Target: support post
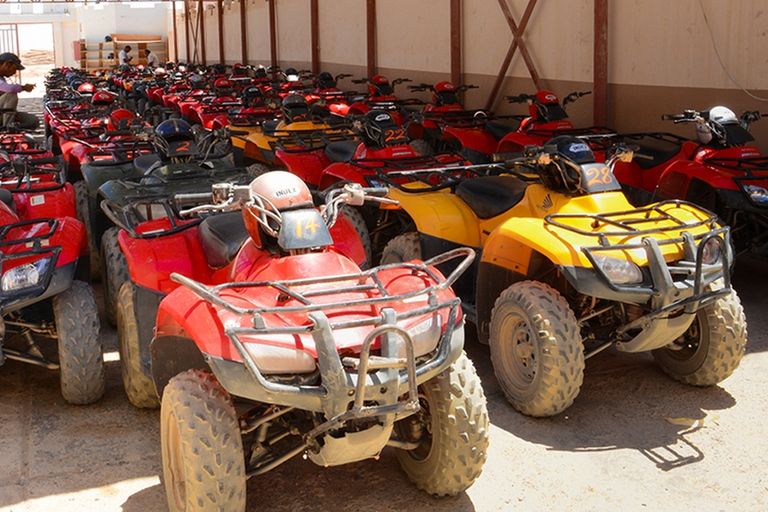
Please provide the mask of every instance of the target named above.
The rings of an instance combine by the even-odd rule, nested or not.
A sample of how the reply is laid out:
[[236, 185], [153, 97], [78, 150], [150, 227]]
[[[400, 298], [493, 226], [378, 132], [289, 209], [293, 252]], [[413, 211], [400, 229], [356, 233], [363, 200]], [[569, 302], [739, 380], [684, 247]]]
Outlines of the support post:
[[270, 38], [270, 43], [271, 65], [273, 68], [277, 68], [277, 46], [276, 11], [275, 0], [268, 0], [269, 6], [269, 16]]
[[595, 0], [594, 27], [594, 61], [593, 94], [594, 124], [598, 126], [606, 126], [608, 122], [607, 89], [608, 87], [608, 0]]
[[186, 36], [185, 40], [186, 46], [186, 54], [185, 58], [188, 63], [190, 60], [190, 27], [189, 20], [190, 16], [189, 3], [190, 0], [184, 0], [185, 22], [185, 32]]
[[367, 0], [366, 7], [366, 24], [367, 46], [367, 74], [369, 78], [375, 76], [377, 71], [376, 58], [376, 0]]
[[207, 65], [206, 53], [204, 21], [204, 15], [205, 9], [203, 0], [199, 0], [198, 14], [199, 28], [200, 45], [201, 53], [201, 62], [203, 66]]
[[311, 48], [311, 71], [315, 76], [319, 73], [320, 60], [319, 55], [319, 31], [318, 8], [318, 0], [310, 0]]
[[462, 25], [462, 4], [461, 0], [451, 0], [450, 9], [451, 57], [451, 80], [454, 85], [458, 87], [462, 82], [462, 35], [461, 31]]
[[225, 56], [224, 46], [223, 27], [223, 9], [222, 0], [216, 0], [218, 31], [219, 60], [219, 63], [224, 64]]
[[248, 63], [247, 39], [247, 35], [246, 4], [247, 0], [240, 0], [240, 18], [241, 40], [241, 58], [242, 64], [247, 65]]

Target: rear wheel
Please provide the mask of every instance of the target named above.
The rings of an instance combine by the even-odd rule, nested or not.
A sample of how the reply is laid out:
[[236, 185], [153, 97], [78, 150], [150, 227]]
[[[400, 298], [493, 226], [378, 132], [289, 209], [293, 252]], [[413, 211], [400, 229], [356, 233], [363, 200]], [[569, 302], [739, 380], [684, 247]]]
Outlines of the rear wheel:
[[417, 153], [422, 156], [431, 156], [435, 153], [432, 147], [426, 140], [422, 139], [415, 139], [410, 142], [411, 148]]
[[652, 351], [655, 359], [664, 371], [674, 379], [687, 384], [699, 386], [708, 386], [716, 384], [729, 377], [738, 366], [744, 355], [747, 338], [746, 321], [742, 305], [735, 290], [698, 311], [695, 319], [687, 331], [669, 347]]
[[81, 221], [86, 229], [89, 247], [90, 267], [92, 279], [99, 279], [101, 275], [100, 268], [100, 249], [95, 239], [92, 226], [90, 220], [90, 205], [88, 192], [86, 182], [82, 180], [74, 183], [77, 219]]
[[164, 482], [170, 511], [196, 511], [243, 512], [245, 508], [246, 478], [242, 440], [234, 407], [229, 395], [221, 386], [212, 374], [199, 370], [189, 370], [172, 378], [164, 390], [161, 409], [161, 440]]
[[95, 402], [103, 396], [105, 388], [105, 375], [103, 361], [103, 352], [97, 303], [91, 286], [83, 282], [74, 280], [68, 289], [55, 296], [52, 301], [58, 341], [61, 389], [63, 396], [68, 403], [81, 405]]
[[426, 492], [437, 495], [454, 495], [467, 489], [479, 476], [486, 459], [489, 440], [489, 423], [483, 390], [472, 362], [463, 354], [445, 371], [421, 385], [418, 389], [421, 411], [396, 423], [395, 428], [400, 438], [409, 442], [421, 444], [414, 450], [397, 449], [396, 453], [401, 466], [411, 481]]
[[417, 259], [422, 259], [422, 253], [418, 232], [409, 232], [394, 238], [386, 245], [383, 251], [381, 259], [381, 264], [401, 263]]
[[160, 404], [152, 380], [143, 373], [140, 352], [140, 344], [134, 297], [133, 283], [129, 281], [122, 284], [116, 300], [117, 326], [123, 385], [130, 402], [135, 406], [141, 408], [158, 408]]
[[130, 279], [130, 273], [128, 267], [127, 261], [119, 246], [117, 238], [119, 232], [119, 228], [113, 227], [104, 232], [101, 242], [101, 262], [104, 267], [102, 273], [102, 280], [107, 318], [111, 325], [117, 325], [117, 296], [123, 283]]
[[583, 347], [579, 327], [574, 314], [565, 300], [557, 291], [545, 284], [533, 281], [522, 281], [514, 284], [505, 290], [496, 301], [491, 316], [489, 344], [494, 371], [505, 397], [516, 409], [529, 416], [554, 416], [569, 407], [578, 394], [583, 381], [584, 363]]
[[253, 176], [254, 180], [257, 176], [258, 177], [271, 171], [271, 169], [265, 165], [260, 163], [253, 163], [247, 167], [248, 173]]

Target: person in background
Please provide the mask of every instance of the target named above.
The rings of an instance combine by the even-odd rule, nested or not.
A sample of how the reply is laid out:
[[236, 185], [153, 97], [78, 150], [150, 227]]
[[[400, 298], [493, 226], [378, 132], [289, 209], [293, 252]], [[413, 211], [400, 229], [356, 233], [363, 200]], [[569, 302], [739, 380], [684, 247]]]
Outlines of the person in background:
[[39, 125], [40, 121], [35, 115], [17, 111], [18, 99], [18, 92], [30, 92], [35, 88], [35, 84], [27, 84], [23, 85], [8, 83], [5, 79], [14, 75], [19, 71], [25, 69], [17, 55], [10, 52], [0, 53], [0, 110], [9, 111], [15, 111], [15, 113], [6, 113], [0, 117], [0, 124], [4, 126], [14, 123], [18, 120], [19, 127], [23, 129], [32, 130], [36, 129]]
[[126, 45], [118, 54], [119, 66], [122, 68], [129, 68], [131, 64], [130, 63], [133, 57], [128, 54], [132, 49], [130, 45]]
[[157, 55], [149, 49], [145, 49], [144, 51], [147, 61], [147, 66], [151, 68], [155, 68], [160, 65], [160, 61]]

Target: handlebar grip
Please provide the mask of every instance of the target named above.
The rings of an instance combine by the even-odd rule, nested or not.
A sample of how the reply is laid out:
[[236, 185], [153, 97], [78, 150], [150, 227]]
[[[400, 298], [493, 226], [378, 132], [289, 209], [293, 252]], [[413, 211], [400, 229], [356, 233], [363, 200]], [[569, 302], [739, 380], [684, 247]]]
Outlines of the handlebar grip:
[[678, 120], [683, 118], [683, 116], [679, 114], [663, 114], [661, 117], [662, 120]]
[[372, 188], [368, 187], [368, 188], [364, 187], [362, 189], [366, 196], [377, 197], [386, 197], [389, 189], [378, 187]]
[[213, 198], [211, 192], [206, 192], [204, 193], [196, 193], [176, 194], [174, 197], [174, 201], [178, 204], [192, 204], [206, 202], [212, 202]]

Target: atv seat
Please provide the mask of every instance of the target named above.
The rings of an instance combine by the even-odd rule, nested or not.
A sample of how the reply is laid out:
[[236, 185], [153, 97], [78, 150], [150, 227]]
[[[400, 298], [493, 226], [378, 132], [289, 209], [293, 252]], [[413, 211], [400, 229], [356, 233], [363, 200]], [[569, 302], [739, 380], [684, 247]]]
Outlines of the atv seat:
[[323, 151], [331, 163], [347, 163], [352, 159], [360, 143], [359, 141], [342, 141], [338, 142], [334, 142], [327, 145]]
[[498, 122], [489, 121], [485, 125], [485, 130], [493, 137], [497, 140], [500, 140], [509, 133], [515, 130], [515, 128]]
[[160, 160], [160, 156], [156, 154], [152, 153], [153, 154], [147, 154], [141, 155], [134, 159], [134, 167], [137, 171], [143, 175], [148, 171], [150, 167]]
[[229, 212], [212, 216], [202, 221], [198, 228], [198, 238], [203, 252], [209, 265], [213, 268], [220, 268], [232, 261], [249, 235], [240, 212]]
[[11, 210], [15, 211], [15, 205], [13, 195], [10, 190], [0, 188], [0, 201], [8, 206]]
[[270, 120], [262, 122], [262, 134], [273, 136], [277, 128], [281, 121], [279, 120]]
[[527, 185], [524, 181], [512, 176], [489, 176], [466, 180], [458, 184], [456, 188], [456, 195], [466, 203], [480, 219], [487, 219], [500, 215], [514, 206], [523, 198]]
[[680, 144], [664, 140], [657, 140], [649, 137], [637, 142], [640, 147], [636, 153], [644, 158], [635, 158], [634, 161], [641, 169], [649, 169], [658, 166], [671, 159], [681, 151]]

